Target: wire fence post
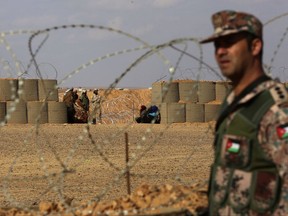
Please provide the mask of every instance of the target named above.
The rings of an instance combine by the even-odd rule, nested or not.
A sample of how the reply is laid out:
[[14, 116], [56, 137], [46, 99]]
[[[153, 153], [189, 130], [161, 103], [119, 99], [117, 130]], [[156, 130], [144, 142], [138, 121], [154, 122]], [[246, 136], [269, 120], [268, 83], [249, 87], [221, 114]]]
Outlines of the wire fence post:
[[135, 118], [134, 113], [135, 108], [134, 104], [134, 101], [133, 99], [132, 108], [132, 121], [133, 123]]
[[127, 192], [130, 196], [131, 192], [130, 178], [130, 174], [129, 159], [129, 151], [128, 138], [128, 134], [129, 133], [125, 132], [125, 142], [126, 158], [126, 174], [127, 188]]

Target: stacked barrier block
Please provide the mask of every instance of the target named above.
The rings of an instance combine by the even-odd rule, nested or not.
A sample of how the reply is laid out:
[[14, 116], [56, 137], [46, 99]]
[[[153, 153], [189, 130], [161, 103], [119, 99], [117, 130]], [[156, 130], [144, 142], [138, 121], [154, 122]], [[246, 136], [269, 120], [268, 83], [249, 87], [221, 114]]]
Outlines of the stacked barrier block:
[[57, 80], [49, 79], [45, 80], [35, 79], [14, 79], [11, 78], [7, 79], [0, 79], [0, 122], [9, 124], [12, 123], [24, 124], [29, 123], [33, 124], [36, 123], [44, 124], [45, 123], [67, 123], [67, 109], [64, 103], [58, 100]]
[[[160, 107], [161, 117], [161, 123], [171, 123], [194, 122], [206, 122], [213, 121], [217, 119], [220, 108], [221, 103], [229, 92], [232, 86], [230, 82], [226, 81], [219, 81], [215, 82], [211, 81], [183, 80], [178, 80], [172, 82], [169, 84], [165, 82], [152, 83], [152, 105], [156, 105]], [[174, 86], [178, 86], [178, 93], [176, 87]], [[167, 98], [163, 98], [165, 94]]]

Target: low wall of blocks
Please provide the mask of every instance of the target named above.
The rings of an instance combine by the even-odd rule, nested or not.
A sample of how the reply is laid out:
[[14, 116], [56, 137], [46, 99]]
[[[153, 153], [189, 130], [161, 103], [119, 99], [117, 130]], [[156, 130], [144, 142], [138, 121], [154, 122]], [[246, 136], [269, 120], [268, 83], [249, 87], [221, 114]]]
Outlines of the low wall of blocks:
[[12, 123], [26, 124], [27, 123], [41, 123], [39, 124], [48, 123], [67, 123], [67, 109], [64, 103], [58, 100], [57, 80], [49, 79], [44, 80], [36, 79], [0, 79], [0, 122], [7, 124]]
[[195, 122], [207, 122], [216, 120], [219, 112], [221, 103], [232, 87], [231, 82], [221, 81], [216, 82], [208, 81], [184, 80], [174, 81], [170, 83], [164, 82], [156, 82], [152, 84], [152, 96], [151, 103], [158, 106], [160, 108], [161, 118], [161, 123], [172, 123]]

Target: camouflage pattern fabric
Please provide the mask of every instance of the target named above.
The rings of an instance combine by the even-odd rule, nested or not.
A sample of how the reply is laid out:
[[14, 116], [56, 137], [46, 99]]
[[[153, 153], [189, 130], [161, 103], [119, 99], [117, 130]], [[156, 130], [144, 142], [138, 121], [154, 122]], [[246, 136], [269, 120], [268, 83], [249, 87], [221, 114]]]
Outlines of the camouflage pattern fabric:
[[102, 116], [101, 103], [101, 96], [99, 95], [93, 94], [93, 95], [91, 99], [91, 107], [90, 114], [91, 114], [90, 118], [95, 120], [95, 122], [97, 118], [98, 119], [100, 123], [101, 121]]
[[288, 103], [279, 105], [281, 106], [274, 105], [263, 118], [260, 127], [259, 136], [258, 138], [260, 142], [261, 146], [267, 154], [268, 157], [276, 164], [283, 183], [280, 200], [278, 207], [275, 211], [273, 215], [288, 215], [288, 138], [280, 138], [277, 129], [280, 125], [286, 125], [288, 122]]
[[[283, 99], [287, 101], [287, 94], [285, 88], [282, 84], [278, 84], [274, 80], [267, 81], [259, 85], [238, 103], [245, 103], [250, 100], [263, 91], [269, 89], [275, 101], [275, 103], [263, 117], [259, 126], [258, 139], [260, 146], [268, 160], [269, 160], [277, 166], [277, 174], [260, 170], [255, 176], [251, 176], [251, 173], [236, 169], [232, 174], [230, 169], [224, 167], [217, 167], [217, 170], [214, 170], [215, 174], [215, 182], [212, 188], [216, 188], [214, 195], [214, 201], [220, 205], [222, 201], [228, 196], [229, 202], [229, 206], [222, 207], [216, 212], [210, 212], [211, 215], [220, 215], [253, 216], [288, 215], [288, 102], [283, 103]], [[267, 211], [259, 213], [251, 210], [251, 205], [256, 206], [262, 209], [266, 209], [275, 202], [275, 197], [281, 197], [273, 212]], [[251, 188], [252, 177], [256, 182], [256, 186], [253, 190], [254, 196], [254, 200], [249, 200]], [[233, 92], [227, 97], [227, 101], [230, 105], [235, 97]], [[227, 179], [232, 175], [232, 182], [229, 190], [227, 187]], [[282, 182], [282, 188], [277, 188], [278, 182]], [[233, 114], [231, 114], [227, 119], [233, 119]], [[237, 206], [238, 211], [231, 207]], [[227, 121], [227, 126], [232, 121]]]
[[204, 43], [211, 42], [220, 37], [241, 32], [248, 32], [260, 38], [262, 38], [262, 24], [259, 20], [259, 19], [252, 15], [247, 13], [228, 10], [224, 10], [216, 13], [212, 15], [212, 21], [214, 28], [214, 34], [211, 36], [201, 41], [200, 42], [200, 43]]
[[84, 94], [82, 93], [79, 99], [80, 99], [86, 111], [89, 111], [89, 99], [87, 95], [88, 94]]

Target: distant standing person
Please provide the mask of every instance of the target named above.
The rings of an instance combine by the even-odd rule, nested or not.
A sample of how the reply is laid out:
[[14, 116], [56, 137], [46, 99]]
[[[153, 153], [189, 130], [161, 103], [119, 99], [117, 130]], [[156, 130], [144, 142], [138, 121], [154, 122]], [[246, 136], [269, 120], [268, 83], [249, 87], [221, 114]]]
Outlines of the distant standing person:
[[77, 89], [72, 89], [72, 91], [73, 103], [75, 103], [78, 98], [78, 96]]
[[102, 121], [102, 113], [101, 106], [102, 100], [100, 94], [99, 96], [99, 91], [98, 89], [94, 89], [93, 94], [91, 101], [91, 114], [90, 118], [92, 119], [92, 123], [95, 124], [96, 124], [96, 120], [98, 120], [100, 124]]
[[[73, 123], [73, 118], [75, 113], [75, 109], [74, 104], [77, 98], [76, 99], [77, 91], [78, 90], [74, 90], [73, 88], [71, 88], [69, 89], [65, 92], [63, 97], [63, 101], [65, 104], [67, 108], [67, 117], [68, 123]], [[76, 93], [74, 92], [76, 91]]]
[[79, 99], [80, 99], [80, 100], [83, 105], [84, 108], [88, 113], [89, 109], [89, 99], [87, 95], [87, 90], [85, 89], [83, 89]]

